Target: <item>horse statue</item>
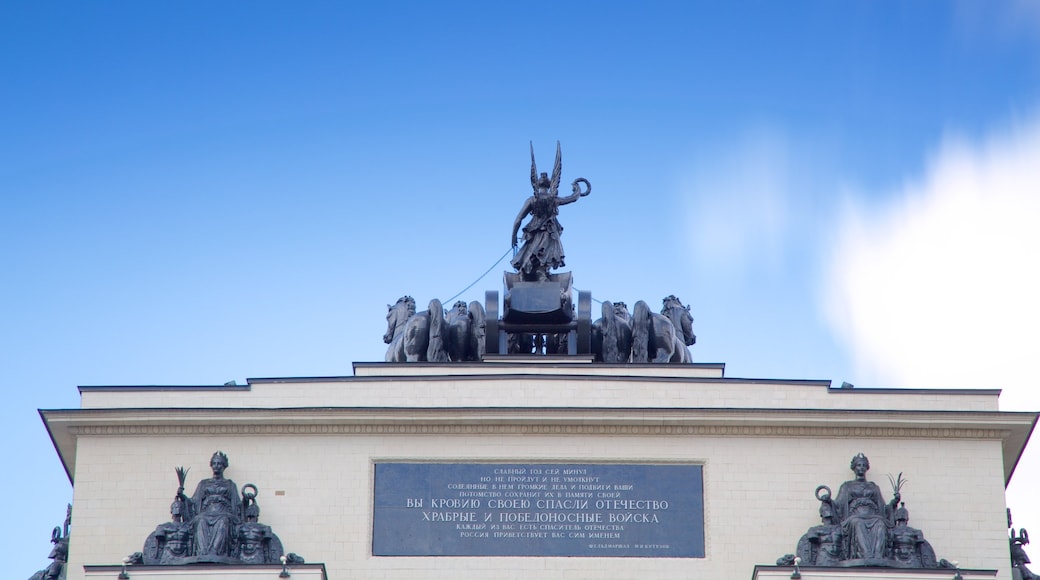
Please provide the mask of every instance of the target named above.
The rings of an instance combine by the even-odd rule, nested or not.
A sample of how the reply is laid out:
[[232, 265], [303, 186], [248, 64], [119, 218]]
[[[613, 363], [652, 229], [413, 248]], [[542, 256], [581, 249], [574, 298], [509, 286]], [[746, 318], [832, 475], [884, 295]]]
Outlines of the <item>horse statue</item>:
[[451, 361], [481, 361], [486, 353], [486, 315], [483, 305], [475, 300], [468, 305], [463, 301], [457, 301], [447, 315], [448, 340], [447, 345], [448, 356]]
[[682, 332], [684, 345], [691, 346], [696, 343], [696, 338], [692, 328], [693, 318], [689, 310], [689, 306], [684, 306], [679, 298], [673, 295], [670, 295], [662, 300], [663, 304], [661, 314], [667, 316], [677, 330]]
[[414, 299], [408, 295], [397, 300], [395, 306], [388, 305], [387, 321], [389, 325], [383, 341], [389, 344], [385, 358], [386, 362], [415, 362], [420, 361], [445, 362], [449, 359], [444, 343], [448, 333], [442, 305], [436, 298], [430, 301], [428, 310], [416, 313]]
[[[693, 343], [692, 328], [692, 317], [676, 298], [674, 302], [678, 303], [680, 312], [676, 312], [680, 317], [679, 325], [674, 324], [668, 316], [651, 312], [646, 303], [640, 300], [635, 305], [632, 319], [633, 339], [632, 362], [677, 363], [692, 363], [692, 357], [686, 345]], [[684, 332], [684, 327], [691, 329], [689, 340]], [[681, 319], [688, 316], [688, 322]]]
[[602, 317], [592, 324], [592, 348], [596, 362], [617, 363], [629, 362], [632, 350], [632, 329], [626, 304], [621, 301], [615, 304], [605, 300], [602, 304]]

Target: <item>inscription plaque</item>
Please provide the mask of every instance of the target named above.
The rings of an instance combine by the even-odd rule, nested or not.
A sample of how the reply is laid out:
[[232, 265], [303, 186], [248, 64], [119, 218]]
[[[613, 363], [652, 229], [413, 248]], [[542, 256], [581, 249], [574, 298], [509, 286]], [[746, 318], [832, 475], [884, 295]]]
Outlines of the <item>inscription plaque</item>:
[[388, 463], [375, 464], [373, 531], [373, 554], [379, 556], [543, 556], [704, 558], [703, 482], [701, 465], [638, 464]]

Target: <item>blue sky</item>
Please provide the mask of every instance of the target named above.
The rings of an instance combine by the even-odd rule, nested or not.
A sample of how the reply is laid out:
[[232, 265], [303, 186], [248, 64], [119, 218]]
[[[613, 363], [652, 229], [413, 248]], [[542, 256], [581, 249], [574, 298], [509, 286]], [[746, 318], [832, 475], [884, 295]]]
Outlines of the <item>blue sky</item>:
[[[405, 293], [425, 301], [452, 297], [506, 254], [512, 221], [528, 191], [528, 141], [533, 141], [541, 168], [550, 170], [555, 140], [562, 141], [564, 181], [584, 176], [593, 183], [593, 194], [561, 209], [568, 268], [595, 299], [656, 302], [673, 293], [692, 306], [698, 338], [694, 360], [727, 363], [728, 376], [846, 380], [860, 386], [969, 386], [1005, 389], [1004, 408], [1036, 410], [1037, 278], [1040, 130], [1040, 9], [1028, 2], [719, 2], [582, 3], [112, 2], [5, 3], [0, 23], [0, 262], [6, 283], [0, 285], [0, 376], [7, 398], [2, 414], [12, 474], [0, 486], [8, 505], [3, 540], [19, 557], [16, 578], [45, 566], [50, 526], [60, 523], [72, 492], [35, 410], [78, 407], [77, 384], [216, 384], [248, 377], [349, 375], [352, 361], [382, 360], [385, 305]], [[1022, 496], [1011, 500], [1018, 525], [1040, 527], [1040, 510]], [[470, 301], [499, 286], [504, 262], [462, 297]], [[1028, 489], [1040, 484], [1039, 452], [1012, 485]]]

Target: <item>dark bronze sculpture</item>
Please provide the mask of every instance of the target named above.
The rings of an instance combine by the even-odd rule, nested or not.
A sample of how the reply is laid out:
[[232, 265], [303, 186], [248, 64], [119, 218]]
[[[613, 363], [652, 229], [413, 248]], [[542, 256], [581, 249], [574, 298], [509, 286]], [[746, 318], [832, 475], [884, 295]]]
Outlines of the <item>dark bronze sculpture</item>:
[[463, 361], [481, 361], [486, 353], [486, 317], [484, 308], [479, 302], [473, 301], [468, 305], [462, 301], [457, 301], [447, 315], [448, 339], [447, 345], [448, 359], [454, 362]]
[[601, 308], [603, 316], [592, 325], [592, 349], [596, 362], [617, 363], [624, 363], [630, 360], [632, 348], [632, 327], [625, 302], [612, 303], [608, 301], [604, 301]]
[[[507, 331], [507, 352], [511, 354], [567, 354], [572, 346], [569, 334], [579, 326], [591, 328], [591, 312], [576, 312], [573, 300], [573, 275], [569, 272], [546, 274], [544, 279], [536, 281], [525, 280], [523, 273], [504, 272], [503, 281], [505, 291], [503, 303], [502, 327]], [[585, 346], [584, 334], [576, 340]], [[575, 352], [589, 353], [579, 346]], [[592, 299], [588, 293], [584, 293], [590, 303]], [[583, 294], [579, 291], [579, 304]]]
[[889, 538], [888, 529], [894, 520], [894, 511], [901, 497], [897, 488], [892, 499], [889, 503], [884, 502], [881, 490], [875, 483], [866, 480], [865, 475], [869, 468], [869, 460], [861, 453], [852, 459], [850, 466], [855, 475], [854, 479], [843, 483], [839, 489], [837, 497], [832, 501], [836, 516], [841, 523], [845, 534], [846, 559], [861, 560], [885, 559], [886, 546]]
[[[524, 203], [514, 222], [510, 245], [517, 247], [517, 235], [524, 217], [531, 216], [524, 228], [523, 246], [510, 262], [526, 281], [544, 281], [548, 279], [549, 271], [565, 266], [565, 257], [561, 239], [563, 228], [557, 219], [559, 206], [570, 204], [591, 192], [591, 186], [587, 179], [579, 178], [572, 183], [572, 195], [559, 198], [558, 190], [562, 174], [561, 149], [558, 140], [554, 167], [551, 179], [544, 171], [539, 175], [537, 171], [532, 142], [531, 147], [531, 184], [534, 192]], [[583, 182], [586, 187], [585, 192], [580, 189]]]
[[212, 456], [210, 464], [212, 469], [213, 477], [200, 481], [188, 505], [191, 509], [188, 515], [192, 522], [192, 552], [197, 561], [221, 561], [225, 558], [231, 558], [234, 539], [233, 532], [243, 521], [243, 504], [236, 485], [232, 480], [224, 478], [223, 474], [229, 463], [226, 455], [219, 451]]
[[1026, 528], [1021, 528], [1017, 534], [1013, 526], [1011, 511], [1009, 508], [1007, 512], [1008, 526], [1010, 530], [1010, 552], [1013, 580], [1040, 580], [1040, 577], [1029, 570], [1026, 564], [1031, 563], [1030, 559], [1024, 550], [1024, 546], [1029, 543], [1029, 536]]
[[669, 295], [662, 300], [663, 304], [661, 314], [665, 316], [672, 322], [678, 333], [682, 334], [681, 341], [684, 346], [693, 346], [696, 342], [696, 338], [692, 328], [693, 318], [690, 312], [690, 307], [682, 304], [681, 300], [673, 295]]
[[[431, 299], [429, 311], [415, 313], [415, 300], [409, 296], [400, 297], [394, 306], [388, 305], [388, 329], [383, 339], [390, 343], [386, 358], [387, 362], [434, 362], [481, 361], [486, 354], [592, 354], [596, 362], [691, 363], [692, 357], [687, 346], [695, 343], [690, 309], [673, 295], [665, 297], [661, 314], [652, 313], [644, 301], [637, 302], [635, 315], [630, 316], [625, 302], [602, 304], [603, 317], [594, 322], [571, 302], [571, 273], [553, 274], [544, 282], [524, 282], [518, 275], [506, 272], [506, 291], [504, 317], [498, 318], [498, 292], [487, 292], [488, 310], [478, 302], [456, 302], [446, 314], [436, 314], [441, 311], [440, 301]], [[587, 347], [581, 348], [583, 336], [588, 336]], [[578, 295], [591, 302], [587, 291]]]
[[419, 361], [440, 362], [448, 362], [448, 355], [445, 346], [447, 335], [447, 327], [441, 303], [436, 298], [430, 301], [428, 311], [416, 312], [414, 298], [405, 295], [392, 306], [388, 305], [388, 328], [383, 340], [389, 345], [386, 356], [386, 362], [415, 362]]
[[891, 479], [894, 497], [886, 503], [880, 488], [865, 477], [869, 467], [869, 460], [862, 452], [853, 457], [850, 466], [856, 477], [841, 484], [837, 495], [832, 497], [830, 488], [825, 485], [818, 486], [815, 494], [820, 503], [820, 513], [822, 524], [809, 529], [798, 542], [795, 554], [788, 554], [777, 560], [777, 565], [791, 565], [797, 555], [801, 566], [828, 566], [851, 567], [864, 566], [910, 568], [954, 568], [952, 564], [944, 560], [937, 560], [934, 551], [921, 530], [908, 526], [909, 514], [901, 500], [900, 490], [906, 482], [901, 475]]
[[67, 512], [63, 527], [55, 527], [51, 535], [52, 549], [48, 556], [52, 561], [47, 567], [33, 574], [28, 580], [62, 580], [66, 579], [69, 541], [69, 530], [71, 522], [71, 503], [67, 507]]
[[[242, 563], [251, 564], [261, 564], [278, 562], [284, 552], [279, 538], [274, 534], [269, 526], [258, 523], [260, 509], [255, 499], [257, 491], [255, 487], [250, 484], [243, 489], [243, 501], [246, 506], [244, 510], [245, 522], [239, 527], [238, 532], [239, 557]], [[252, 488], [250, 493], [246, 488]]]
[[[143, 550], [130, 556], [126, 561], [131, 564], [160, 565], [176, 565], [202, 563], [235, 564], [278, 564], [283, 554], [282, 544], [270, 527], [259, 523], [259, 507], [256, 501], [258, 490], [254, 484], [245, 484], [241, 496], [235, 483], [223, 475], [229, 464], [227, 456], [218, 450], [211, 458], [212, 477], [199, 482], [192, 497], [188, 497], [184, 494], [187, 469], [176, 467], [179, 485], [170, 509], [171, 521], [158, 525], [145, 541]], [[293, 553], [286, 557], [293, 563], [302, 563], [303, 559]]]
[[687, 307], [674, 294], [664, 298], [661, 314], [653, 314], [644, 301], [637, 301], [635, 313], [630, 316], [625, 302], [614, 303], [604, 302], [602, 308], [603, 316], [593, 324], [593, 353], [597, 362], [615, 362], [692, 363], [692, 357], [687, 347], [695, 343], [696, 338], [692, 330], [693, 318]]
[[904, 567], [917, 568], [939, 568], [934, 551], [931, 546], [925, 539], [921, 531], [908, 525], [909, 515], [904, 503], [895, 511], [895, 525], [891, 531], [892, 551], [892, 558]]
[[595, 361], [615, 363], [692, 363], [689, 347], [696, 342], [689, 308], [673, 295], [664, 299], [661, 314], [652, 313], [644, 301], [638, 302], [631, 317], [624, 303], [603, 303], [603, 315], [593, 326], [591, 292], [575, 289], [572, 272], [551, 272], [566, 265], [561, 236], [563, 229], [557, 218], [559, 208], [591, 193], [591, 185], [584, 177], [572, 181], [572, 195], [560, 198], [558, 191], [562, 175], [561, 147], [558, 141], [553, 174], [538, 173], [531, 143], [531, 183], [534, 193], [525, 201], [513, 224], [511, 242], [514, 251], [518, 244], [517, 236], [523, 224], [523, 243], [510, 262], [517, 272], [504, 272], [501, 311], [498, 291], [485, 292], [485, 307], [478, 302], [456, 302], [446, 314], [439, 300], [431, 300], [428, 311], [417, 312], [415, 300], [407, 295], [388, 307], [385, 341], [388, 345], [385, 362], [415, 362], [480, 361], [487, 355], [592, 355]]
[[403, 296], [393, 305], [388, 305], [387, 323], [388, 327], [383, 339], [389, 346], [385, 357], [386, 362], [418, 362], [479, 361], [484, 357], [486, 345], [486, 317], [484, 307], [477, 301], [470, 302], [468, 306], [462, 301], [457, 301], [446, 316], [440, 301], [436, 299], [430, 301], [428, 311], [415, 312], [415, 300], [410, 296]]
[[184, 520], [184, 515], [186, 504], [179, 495], [171, 505], [171, 521], [157, 526], [155, 531], [146, 541], [146, 545], [143, 553], [152, 554], [158, 554], [158, 564], [175, 564], [190, 556], [192, 552], [192, 524]]
[[674, 295], [663, 299], [664, 305], [663, 314], [652, 313], [644, 301], [637, 301], [632, 316], [632, 362], [679, 363], [692, 363], [692, 357], [687, 347], [695, 342], [695, 337], [692, 332], [692, 317], [688, 309]]
[[[531, 143], [531, 182], [533, 193], [524, 203], [512, 226], [511, 245], [516, 251], [517, 235], [525, 218], [530, 218], [523, 228], [523, 243], [511, 262], [517, 273], [504, 272], [503, 320], [492, 322], [488, 352], [495, 354], [502, 352], [527, 355], [589, 354], [591, 329], [590, 294], [579, 292], [577, 313], [573, 300], [573, 279], [570, 271], [552, 275], [551, 271], [565, 266], [565, 257], [561, 239], [563, 228], [556, 217], [560, 206], [572, 203], [592, 191], [588, 180], [579, 177], [572, 182], [572, 195], [560, 198], [558, 191], [562, 173], [562, 159], [560, 145], [557, 141], [556, 157], [552, 176], [537, 171], [533, 148]], [[488, 312], [497, 311], [497, 294], [488, 293]]]
[[810, 565], [825, 566], [839, 566], [842, 559], [844, 538], [842, 528], [839, 524], [830, 503], [821, 501], [820, 512], [822, 524], [811, 528], [799, 541], [797, 547], [797, 554], [801, 561]]

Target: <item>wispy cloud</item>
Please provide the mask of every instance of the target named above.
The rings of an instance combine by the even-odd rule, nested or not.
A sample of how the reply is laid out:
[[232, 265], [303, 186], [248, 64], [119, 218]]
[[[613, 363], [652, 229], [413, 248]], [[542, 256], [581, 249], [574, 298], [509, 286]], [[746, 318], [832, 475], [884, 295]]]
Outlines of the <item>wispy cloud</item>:
[[820, 163], [819, 155], [808, 151], [805, 143], [795, 144], [780, 131], [760, 129], [749, 133], [729, 144], [724, 143], [697, 160], [684, 177], [683, 190], [690, 193], [685, 197], [690, 243], [698, 263], [717, 272], [731, 275], [781, 267], [791, 246], [791, 238], [800, 234], [806, 225], [818, 221], [819, 209], [813, 200], [819, 197], [821, 171], [811, 169]]
[[1032, 0], [1007, 0], [981, 3], [968, 0], [961, 0], [954, 4], [954, 12], [956, 28], [967, 39], [991, 42], [995, 39], [1022, 37], [1036, 41], [1040, 40], [1040, 4]]
[[[840, 235], [829, 266], [828, 315], [835, 332], [853, 351], [862, 371], [876, 380], [911, 386], [1010, 387], [1029, 375], [1040, 346], [1040, 188], [1040, 119], [1035, 119], [977, 145], [953, 138], [947, 139], [921, 177], [892, 192], [871, 198], [888, 200], [875, 207], [850, 202], [840, 220]], [[1019, 398], [1015, 389], [1008, 389], [1007, 402]]]
[[[884, 199], [879, 205], [850, 201], [841, 217], [839, 241], [830, 259], [826, 307], [832, 329], [853, 353], [865, 383], [934, 387], [981, 387], [1002, 389], [1001, 406], [1004, 410], [1040, 410], [1040, 380], [1035, 369], [1040, 356], [1040, 117], [1035, 117], [975, 143], [952, 137], [945, 140], [923, 174], [894, 191], [856, 199]], [[1007, 495], [1021, 525], [1040, 523], [1040, 506], [1034, 498], [1035, 482], [1040, 481], [1040, 444], [1034, 442], [1020, 463]]]

